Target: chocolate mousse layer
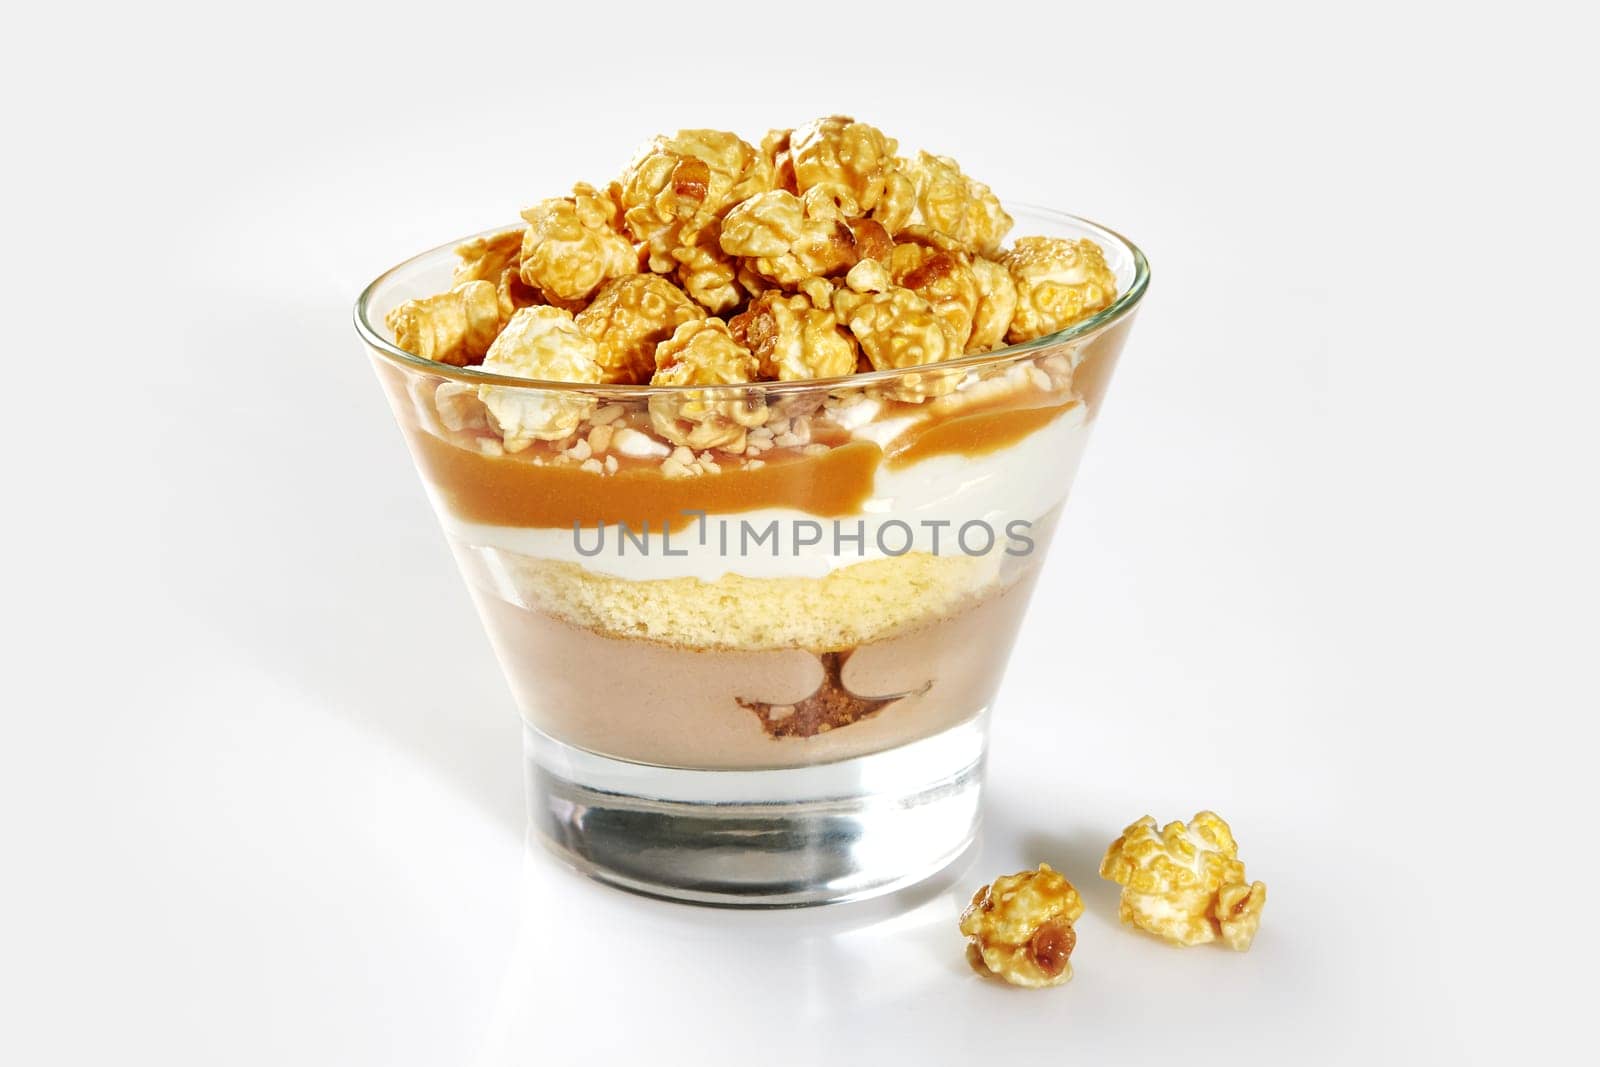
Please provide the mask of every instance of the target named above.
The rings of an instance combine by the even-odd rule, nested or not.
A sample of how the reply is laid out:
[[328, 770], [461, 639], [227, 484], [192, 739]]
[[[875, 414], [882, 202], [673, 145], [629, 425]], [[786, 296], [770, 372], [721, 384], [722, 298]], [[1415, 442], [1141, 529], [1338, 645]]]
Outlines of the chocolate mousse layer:
[[902, 745], [944, 731], [981, 713], [994, 697], [1038, 568], [1031, 565], [937, 618], [847, 650], [768, 649], [750, 650], [707, 649], [602, 633], [541, 609], [511, 603], [480, 585], [472, 588], [493, 643], [523, 713], [532, 725], [559, 741], [609, 757], [655, 765], [704, 769], [792, 768], [850, 758]]

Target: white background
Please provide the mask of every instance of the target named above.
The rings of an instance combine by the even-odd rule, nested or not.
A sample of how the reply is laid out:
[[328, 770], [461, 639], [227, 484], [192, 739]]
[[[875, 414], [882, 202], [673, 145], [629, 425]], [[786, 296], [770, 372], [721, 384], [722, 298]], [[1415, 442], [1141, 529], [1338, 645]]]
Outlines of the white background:
[[[1231, 1063], [1484, 1062], [1554, 1050], [1591, 1019], [1594, 911], [1597, 373], [1593, 30], [1542, 8], [1136, 5], [1020, 7], [991, 2], [889, 15], [867, 5], [475, 7], [456, 5], [54, 8], [14, 18], [4, 41], [6, 449], [4, 738], [0, 738], [0, 1063], [323, 1064], [889, 1062]], [[518, 721], [347, 317], [361, 284], [411, 252], [511, 218], [526, 202], [613, 174], [648, 134], [696, 124], [759, 133], [839, 110], [956, 157], [1007, 199], [1060, 206], [1118, 227], [1148, 250], [1154, 277], [1000, 697], [982, 849], [944, 881], [887, 901], [803, 912], [739, 914], [649, 902], [592, 885], [524, 846]], [[1094, 866], [1105, 843], [1134, 816], [1183, 817], [1204, 806], [1228, 816], [1271, 900], [1253, 951], [1175, 950], [1122, 929]], [[983, 984], [965, 971], [954, 916], [975, 885], [1044, 859], [1070, 873], [1088, 901], [1070, 986], [1036, 994]]]

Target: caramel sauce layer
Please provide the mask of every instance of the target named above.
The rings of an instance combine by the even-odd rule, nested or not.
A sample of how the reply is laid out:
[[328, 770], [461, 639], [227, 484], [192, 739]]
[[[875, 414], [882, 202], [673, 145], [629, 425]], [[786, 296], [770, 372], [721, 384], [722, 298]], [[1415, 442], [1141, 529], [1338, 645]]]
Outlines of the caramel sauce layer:
[[[1059, 393], [1008, 394], [994, 402], [932, 418], [905, 431], [883, 448], [868, 440], [828, 440], [828, 430], [819, 428], [817, 440], [834, 446], [819, 455], [766, 453], [759, 468], [728, 467], [720, 473], [681, 477], [666, 477], [654, 461], [626, 460], [616, 474], [596, 475], [573, 464], [541, 462], [537, 453], [489, 455], [476, 448], [470, 434], [447, 440], [421, 425], [412, 412], [413, 398], [400, 371], [379, 367], [419, 466], [452, 513], [466, 522], [529, 528], [571, 528], [574, 524], [625, 523], [634, 528], [683, 530], [696, 520], [692, 513], [733, 514], [765, 508], [793, 509], [824, 518], [857, 515], [873, 492], [878, 468], [900, 469], [939, 455], [977, 457], [1000, 451], [1043, 429], [1081, 401], [1059, 402]], [[1092, 412], [1115, 357], [1115, 348], [1095, 354], [1088, 405]]]
[[993, 453], [1018, 442], [1047, 425], [1074, 406], [1075, 402], [1054, 405], [981, 411], [952, 417], [921, 429], [915, 428], [890, 443], [886, 464], [891, 469], [901, 468], [937, 455], [953, 454], [971, 457]]
[[875, 442], [852, 442], [819, 455], [772, 460], [756, 470], [738, 469], [691, 477], [668, 478], [652, 467], [628, 469], [603, 477], [572, 466], [543, 465], [513, 456], [488, 456], [458, 447], [426, 432], [416, 432], [412, 437], [420, 465], [458, 518], [483, 524], [569, 529], [575, 522], [587, 525], [624, 522], [635, 528], [647, 520], [652, 528], [681, 530], [696, 520], [684, 512], [735, 513], [770, 507], [795, 509], [827, 518], [855, 514], [870, 495], [882, 454]]

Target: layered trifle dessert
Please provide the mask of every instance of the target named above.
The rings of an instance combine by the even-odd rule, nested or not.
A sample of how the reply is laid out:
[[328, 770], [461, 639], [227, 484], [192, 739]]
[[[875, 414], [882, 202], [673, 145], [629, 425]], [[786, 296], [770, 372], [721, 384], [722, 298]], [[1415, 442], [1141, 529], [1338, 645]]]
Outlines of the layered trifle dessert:
[[870, 757], [971, 723], [989, 706], [1120, 346], [1144, 275], [1137, 252], [1109, 232], [1065, 216], [1041, 216], [1050, 232], [1007, 240], [1014, 221], [992, 192], [945, 156], [900, 153], [896, 141], [868, 124], [835, 116], [769, 133], [757, 146], [725, 131], [689, 130], [651, 140], [608, 186], [582, 185], [524, 210], [523, 222], [400, 266], [370, 289], [359, 311], [379, 372], [525, 718], [541, 736], [595, 757], [655, 768], [706, 771], [800, 768]]

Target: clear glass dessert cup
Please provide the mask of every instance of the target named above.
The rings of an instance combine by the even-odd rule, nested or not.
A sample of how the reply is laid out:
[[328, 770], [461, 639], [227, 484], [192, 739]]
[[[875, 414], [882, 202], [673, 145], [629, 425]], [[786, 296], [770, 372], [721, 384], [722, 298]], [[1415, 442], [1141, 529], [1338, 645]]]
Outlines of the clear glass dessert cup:
[[[1064, 214], [1021, 208], [1016, 232], [1095, 240], [1119, 283], [1111, 306], [1051, 336], [929, 367], [823, 380], [709, 388], [543, 384], [429, 362], [399, 349], [382, 323], [393, 306], [449, 288], [454, 242], [385, 272], [359, 298], [355, 320], [523, 716], [531, 820], [544, 841], [584, 873], [635, 891], [693, 902], [759, 906], [823, 903], [884, 893], [930, 876], [957, 858], [976, 838], [990, 706], [1106, 386], [1149, 278], [1143, 254], [1113, 231]], [[556, 439], [502, 437], [507, 421], [531, 422]]]

